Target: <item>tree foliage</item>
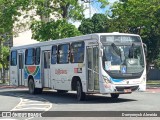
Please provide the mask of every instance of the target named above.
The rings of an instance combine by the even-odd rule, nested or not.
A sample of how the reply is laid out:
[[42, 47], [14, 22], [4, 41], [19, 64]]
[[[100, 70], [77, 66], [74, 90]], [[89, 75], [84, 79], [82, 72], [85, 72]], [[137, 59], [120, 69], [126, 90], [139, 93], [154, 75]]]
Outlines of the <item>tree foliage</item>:
[[103, 14], [94, 14], [92, 18], [90, 19], [91, 18], [83, 19], [81, 23], [81, 24], [78, 29], [84, 34], [98, 33], [107, 32], [109, 27], [107, 16], [106, 16]]
[[1, 60], [2, 61], [1, 65], [6, 69], [8, 68], [8, 63], [9, 65], [8, 61], [9, 51], [9, 47], [5, 46], [3, 46], [2, 49], [3, 56]]
[[83, 5], [78, 3], [78, 0], [34, 0], [34, 2], [32, 4], [32, 8], [37, 10], [36, 11], [37, 15], [44, 16], [48, 18], [50, 18], [52, 16], [59, 18], [71, 19], [78, 20], [82, 19], [84, 17], [83, 10], [84, 12], [84, 7]]
[[[82, 20], [84, 17], [84, 10], [87, 8], [83, 5], [85, 4], [80, 4], [80, 1], [87, 1], [85, 0], [34, 0], [34, 2], [32, 2], [32, 7], [29, 8], [33, 8], [36, 9], [37, 15], [49, 17], [54, 16], [60, 18], [70, 19], [75, 20]], [[105, 0], [98, 0], [95, 2], [97, 2], [101, 3], [101, 7], [103, 8], [109, 3]]]
[[75, 26], [69, 23], [65, 20], [56, 20], [58, 21], [53, 21], [45, 23], [45, 22], [40, 21], [36, 21], [36, 22], [32, 24], [31, 28], [33, 32], [32, 34], [33, 39], [35, 39], [39, 41], [47, 41], [51, 39], [52, 40], [64, 38], [69, 37], [77, 36], [81, 34]]
[[[12, 31], [14, 22], [18, 20], [17, 17], [21, 15], [21, 12], [19, 11], [26, 9], [28, 7], [29, 1], [30, 0], [0, 0], [0, 22], [1, 20], [0, 25], [0, 63], [3, 70], [4, 71], [8, 66], [7, 56], [9, 55], [9, 48], [4, 46], [3, 47], [3, 43], [7, 40], [10, 39], [13, 34]], [[2, 77], [4, 83], [4, 73]]]
[[[64, 0], [66, 1], [58, 0], [35, 0], [35, 2], [33, 4], [34, 8], [36, 8], [37, 15], [41, 16], [41, 21], [34, 21], [31, 26], [32, 34], [32, 38], [37, 40], [40, 41], [47, 41], [50, 39], [54, 40], [57, 39], [76, 36], [81, 34], [80, 33], [77, 29], [76, 29], [74, 25], [68, 23], [67, 20], [71, 19], [74, 20], [80, 20], [84, 17], [83, 13], [84, 9], [83, 5], [78, 3], [78, 0]], [[43, 18], [48, 18], [49, 20], [47, 21], [43, 20]], [[52, 18], [59, 19], [57, 21]]]
[[155, 59], [159, 58], [158, 57], [160, 42], [160, 13], [160, 1], [158, 0], [126, 0], [122, 2], [115, 2], [112, 8], [112, 16], [110, 16], [112, 19], [112, 26], [110, 30], [113, 31], [125, 32], [132, 33], [140, 34], [142, 36], [143, 42], [145, 42], [147, 44], [148, 48], [148, 60], [149, 64], [151, 62], [153, 63]]
[[29, 4], [29, 0], [0, 0], [0, 22], [1, 20], [0, 26], [1, 32], [0, 34], [7, 33], [9, 32], [7, 31], [12, 31], [13, 25], [14, 22], [18, 20], [17, 17], [21, 15], [21, 10], [23, 10], [27, 8], [30, 3]]

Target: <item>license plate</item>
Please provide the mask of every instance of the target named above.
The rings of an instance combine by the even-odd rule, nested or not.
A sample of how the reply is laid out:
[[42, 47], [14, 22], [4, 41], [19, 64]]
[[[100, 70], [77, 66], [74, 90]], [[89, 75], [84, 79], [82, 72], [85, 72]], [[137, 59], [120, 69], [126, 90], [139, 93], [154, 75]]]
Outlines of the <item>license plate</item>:
[[124, 89], [124, 92], [131, 92], [131, 89]]

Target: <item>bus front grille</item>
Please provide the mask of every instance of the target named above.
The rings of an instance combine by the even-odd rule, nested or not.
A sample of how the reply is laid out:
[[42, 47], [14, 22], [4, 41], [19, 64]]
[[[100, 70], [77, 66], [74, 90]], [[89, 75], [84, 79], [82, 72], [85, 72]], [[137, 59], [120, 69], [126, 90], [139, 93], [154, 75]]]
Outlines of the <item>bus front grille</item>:
[[135, 86], [131, 86], [127, 87], [122, 86], [124, 87], [118, 86], [117, 85], [116, 89], [118, 92], [122, 92], [126, 90], [127, 89], [131, 89], [129, 90], [134, 91], [138, 89], [139, 87], [139, 85]]

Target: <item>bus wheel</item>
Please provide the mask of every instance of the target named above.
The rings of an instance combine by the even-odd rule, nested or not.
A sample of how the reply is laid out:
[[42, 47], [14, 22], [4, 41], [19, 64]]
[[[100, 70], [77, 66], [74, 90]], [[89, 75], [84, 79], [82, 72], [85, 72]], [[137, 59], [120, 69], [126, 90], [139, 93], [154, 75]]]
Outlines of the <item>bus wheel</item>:
[[83, 101], [85, 98], [85, 94], [82, 89], [82, 86], [80, 81], [77, 81], [77, 100], [79, 101]]
[[29, 93], [31, 94], [35, 94], [35, 85], [33, 79], [29, 79], [28, 85], [29, 89]]
[[111, 93], [111, 97], [114, 98], [118, 98], [119, 96], [119, 94], [115, 93]]

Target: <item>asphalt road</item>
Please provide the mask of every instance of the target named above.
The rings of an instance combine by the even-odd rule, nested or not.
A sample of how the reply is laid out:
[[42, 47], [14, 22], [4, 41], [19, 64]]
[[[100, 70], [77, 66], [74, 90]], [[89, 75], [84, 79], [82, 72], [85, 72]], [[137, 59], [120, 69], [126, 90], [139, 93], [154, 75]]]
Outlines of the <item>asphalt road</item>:
[[[110, 98], [110, 95], [88, 95], [86, 101], [84, 101], [80, 102], [76, 100], [76, 94], [73, 92], [65, 93], [61, 94], [56, 92], [57, 91], [44, 91], [43, 94], [37, 95], [32, 95], [28, 94], [28, 90], [24, 88], [13, 89], [11, 88], [8, 88], [4, 89], [0, 89], [0, 111], [42, 111], [43, 114], [48, 112], [45, 111], [160, 111], [160, 102], [159, 104], [160, 98], [160, 90], [156, 89], [158, 90], [151, 89], [145, 92], [135, 92], [131, 94], [126, 94], [120, 95], [118, 99], [114, 99]], [[65, 120], [68, 119], [75, 119], [71, 116], [72, 118], [65, 117]], [[53, 119], [62, 119], [64, 118], [56, 117]], [[128, 119], [126, 118], [121, 117], [120, 119], [126, 120]], [[104, 116], [99, 119], [103, 119], [106, 120]], [[88, 120], [92, 119], [93, 118], [87, 117]], [[31, 117], [28, 119], [36, 119], [32, 117]], [[75, 112], [73, 112], [73, 114], [78, 114]], [[47, 119], [52, 119], [50, 118], [44, 118]], [[160, 119], [158, 118], [153, 118], [156, 119]], [[147, 119], [145, 118], [143, 117], [143, 119]], [[53, 115], [51, 112], [50, 115], [52, 114]], [[114, 119], [113, 116], [112, 119]]]

